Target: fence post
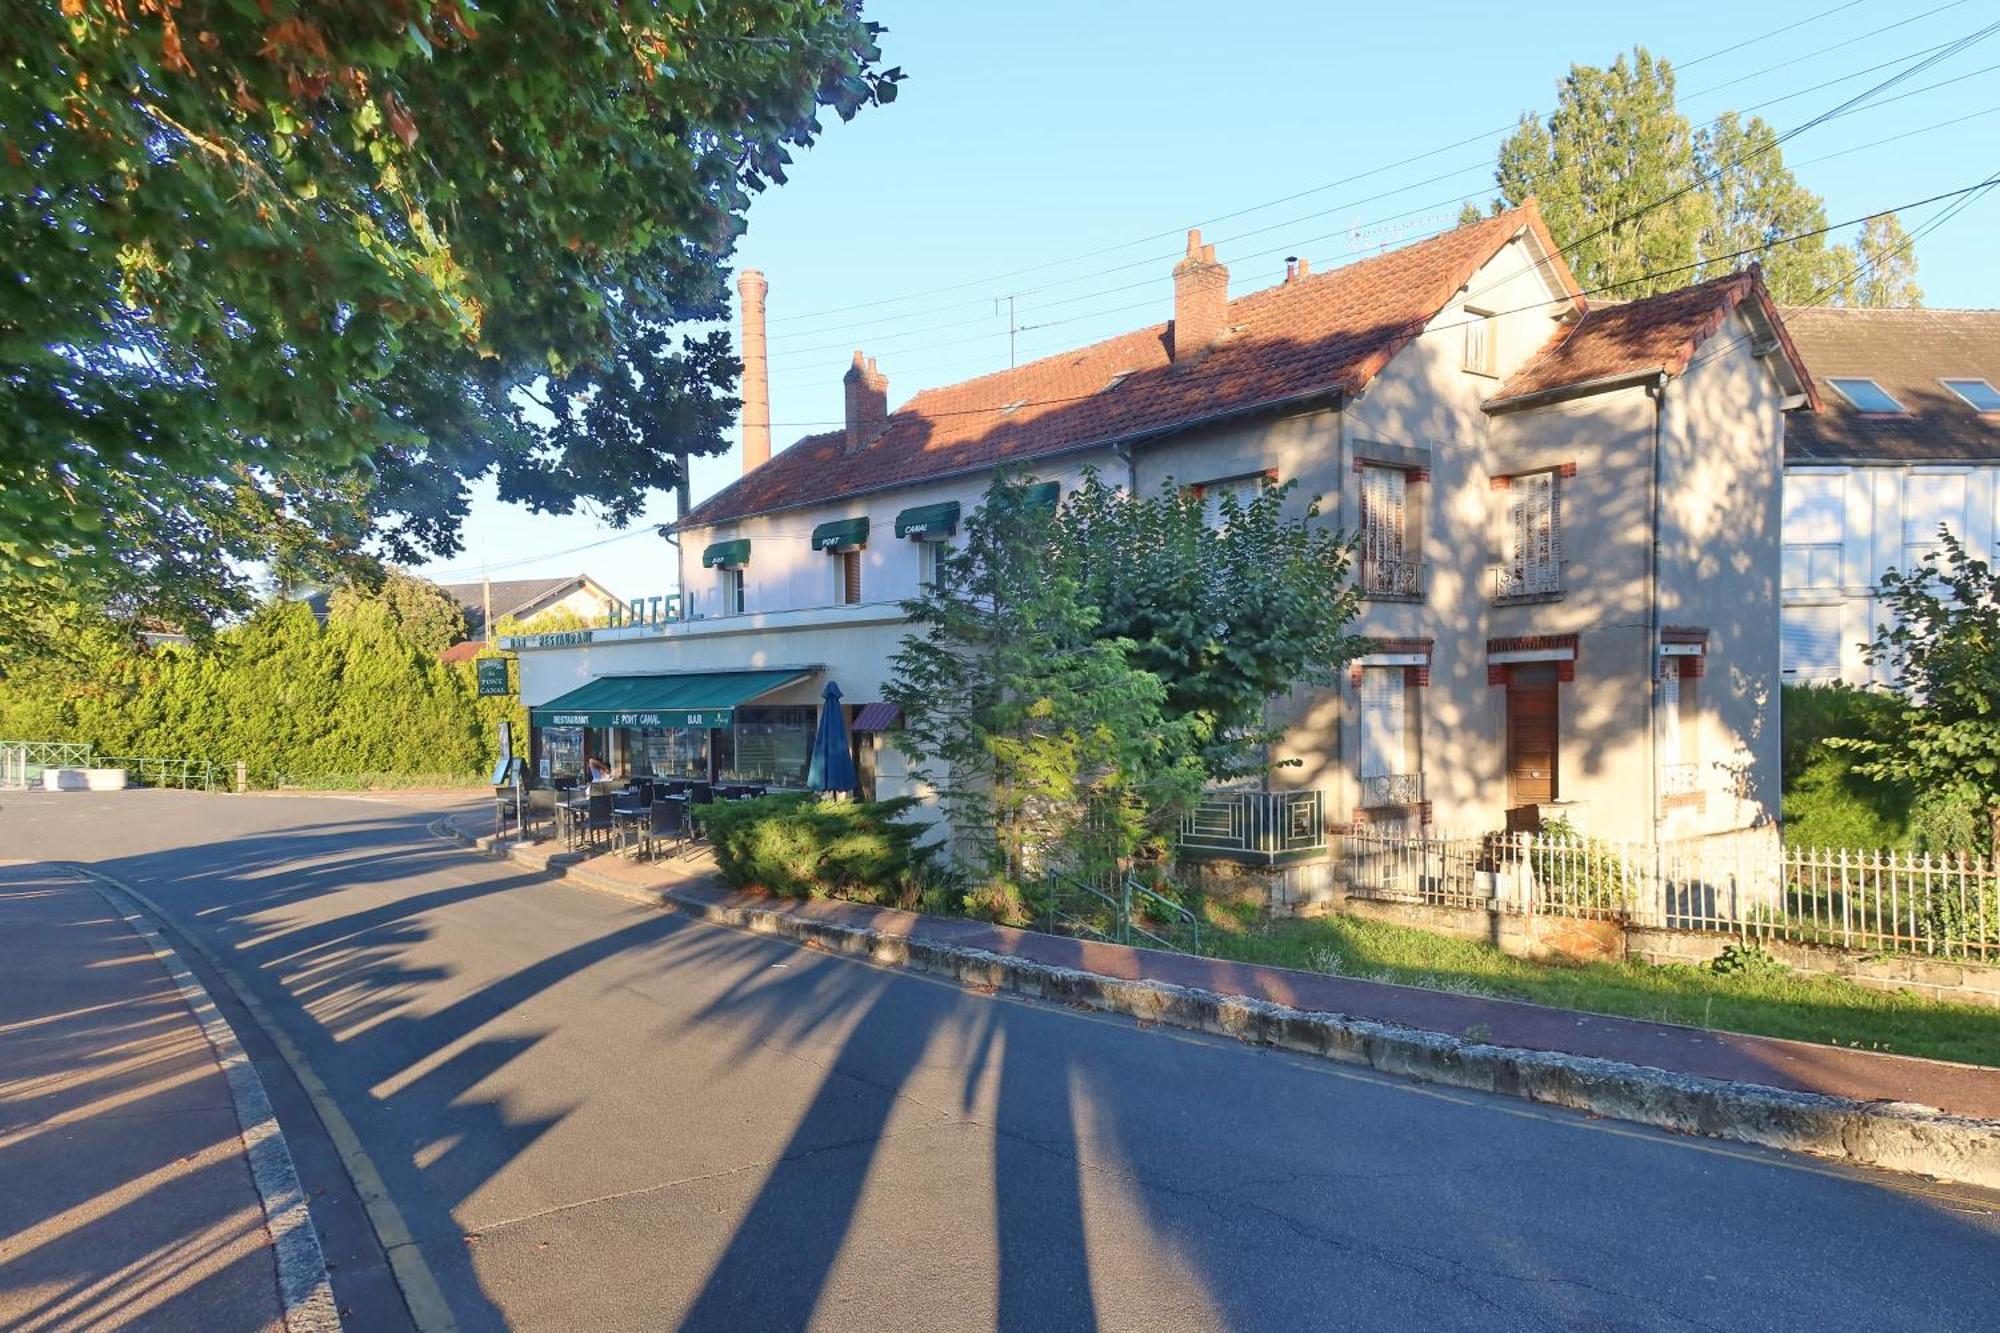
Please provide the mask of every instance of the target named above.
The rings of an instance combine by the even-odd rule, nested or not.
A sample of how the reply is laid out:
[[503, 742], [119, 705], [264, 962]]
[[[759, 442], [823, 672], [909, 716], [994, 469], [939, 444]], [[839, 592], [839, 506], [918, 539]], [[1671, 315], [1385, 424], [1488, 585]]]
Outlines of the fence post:
[[237, 760], [235, 767], [235, 785], [234, 790], [238, 793], [243, 793], [247, 791], [247, 761]]
[[1535, 874], [1533, 856], [1536, 835], [1532, 832], [1525, 832], [1520, 835], [1519, 845], [1520, 856], [1517, 862], [1517, 889], [1520, 910], [1523, 915], [1532, 915], [1534, 910], [1533, 902]]

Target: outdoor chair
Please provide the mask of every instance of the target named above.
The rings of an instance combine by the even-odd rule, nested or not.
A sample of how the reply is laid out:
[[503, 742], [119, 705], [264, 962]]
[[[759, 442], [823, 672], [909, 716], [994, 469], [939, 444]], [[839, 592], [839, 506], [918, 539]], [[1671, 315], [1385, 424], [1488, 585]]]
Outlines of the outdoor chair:
[[680, 801], [660, 800], [651, 804], [648, 821], [641, 830], [641, 854], [650, 857], [657, 857], [659, 844], [663, 841], [670, 841], [678, 847], [687, 841], [687, 823], [686, 804]]
[[688, 794], [690, 805], [704, 805], [713, 803], [716, 798], [715, 788], [708, 782], [696, 782], [691, 784]]
[[540, 787], [531, 789], [528, 793], [528, 803], [524, 836], [545, 824], [554, 825], [559, 794], [554, 788]]
[[588, 805], [580, 831], [580, 839], [586, 843], [594, 841], [598, 834], [610, 835], [615, 829], [613, 797], [607, 792], [591, 794], [588, 799]]
[[499, 786], [494, 788], [494, 814], [496, 835], [505, 837], [508, 821], [513, 821], [518, 825], [523, 816], [523, 809], [515, 789], [510, 786]]

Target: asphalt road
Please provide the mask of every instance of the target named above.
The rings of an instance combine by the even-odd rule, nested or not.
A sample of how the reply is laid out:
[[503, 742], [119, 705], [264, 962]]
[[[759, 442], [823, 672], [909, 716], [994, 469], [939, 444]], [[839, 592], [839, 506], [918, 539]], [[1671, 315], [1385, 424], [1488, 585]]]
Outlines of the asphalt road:
[[[136, 792], [30, 795], [0, 802], [0, 856], [88, 861], [152, 897], [176, 927], [216, 946], [337, 1097], [409, 1224], [461, 1328], [642, 1329], [1845, 1329], [1991, 1330], [2000, 1316], [2000, 1200], [1360, 1073], [1328, 1064], [953, 987], [636, 907], [473, 856], [428, 834], [434, 810], [321, 798], [250, 798]], [[359, 1329], [390, 1325], [378, 1255], [357, 1254], [351, 1189], [267, 1045], [248, 1034], [329, 1240], [335, 1291]]]

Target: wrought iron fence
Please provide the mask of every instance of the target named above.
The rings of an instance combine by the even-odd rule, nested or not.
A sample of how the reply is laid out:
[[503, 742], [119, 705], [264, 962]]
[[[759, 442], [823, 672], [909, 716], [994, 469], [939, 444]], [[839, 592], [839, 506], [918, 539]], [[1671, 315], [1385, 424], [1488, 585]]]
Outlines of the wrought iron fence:
[[1199, 915], [1175, 899], [1144, 884], [1134, 876], [1127, 873], [1100, 887], [1074, 875], [1052, 869], [1045, 877], [1042, 911], [1043, 927], [1049, 931], [1131, 945], [1144, 941], [1161, 948], [1200, 953], [1201, 927]]
[[1218, 790], [1206, 792], [1198, 804], [1183, 819], [1176, 844], [1183, 853], [1267, 861], [1310, 853], [1326, 848], [1325, 794], [1317, 790], [1270, 792], [1251, 790]]
[[1493, 599], [1503, 601], [1558, 595], [1564, 590], [1562, 567], [1559, 562], [1537, 562], [1514, 565], [1499, 565], [1493, 569]]
[[1358, 571], [1360, 589], [1364, 595], [1376, 597], [1421, 597], [1423, 588], [1423, 561], [1363, 556]]
[[1411, 833], [1362, 827], [1339, 838], [1336, 869], [1352, 895], [1531, 914], [1617, 921], [1643, 927], [1731, 933], [1753, 939], [2000, 962], [2000, 870], [1966, 856], [1940, 857], [1892, 851], [1801, 848], [1737, 839], [1638, 844], [1593, 838], [1509, 833], [1472, 837]]
[[1424, 800], [1424, 777], [1422, 773], [1365, 775], [1360, 778], [1362, 804], [1364, 808], [1401, 807], [1420, 805]]
[[93, 764], [98, 767], [125, 769], [129, 782], [139, 786], [209, 791], [228, 787], [233, 779], [227, 766], [204, 760], [181, 758], [140, 756], [99, 757]]

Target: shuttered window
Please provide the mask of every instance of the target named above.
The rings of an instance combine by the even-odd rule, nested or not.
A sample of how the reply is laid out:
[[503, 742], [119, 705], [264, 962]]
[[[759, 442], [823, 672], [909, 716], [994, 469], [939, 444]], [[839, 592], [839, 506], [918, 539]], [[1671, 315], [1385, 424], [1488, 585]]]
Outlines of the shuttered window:
[[1927, 554], [1940, 549], [1939, 527], [1947, 527], [1956, 535], [1963, 535], [1966, 504], [1966, 477], [1962, 475], [1918, 475], [1905, 477], [1902, 539], [1904, 548], [1902, 568], [1908, 570], [1918, 568]]
[[1404, 773], [1406, 764], [1406, 668], [1371, 666], [1362, 669], [1360, 690], [1359, 763], [1358, 776], [1364, 779]]
[[1366, 464], [1362, 469], [1361, 511], [1363, 540], [1361, 555], [1364, 562], [1375, 561], [1399, 562], [1405, 558], [1406, 512], [1408, 475], [1401, 469]]
[[1200, 484], [1198, 488], [1202, 503], [1204, 520], [1208, 526], [1219, 530], [1225, 526], [1223, 497], [1233, 495], [1240, 507], [1246, 506], [1260, 494], [1264, 478], [1260, 475], [1252, 475]]
[[862, 599], [861, 572], [862, 568], [861, 549], [848, 549], [839, 553], [840, 587], [840, 601], [846, 604], [859, 604]]
[[1840, 668], [1840, 607], [1835, 606], [1784, 607], [1781, 618], [1781, 675], [1803, 679], [1836, 677]]
[[1548, 471], [1514, 476], [1508, 485], [1510, 540], [1508, 567], [1516, 585], [1512, 590], [1522, 594], [1561, 592], [1560, 473]]
[[1681, 683], [1679, 663], [1671, 659], [1663, 663], [1660, 712], [1661, 728], [1661, 749], [1660, 762], [1664, 765], [1676, 765], [1682, 762]]

